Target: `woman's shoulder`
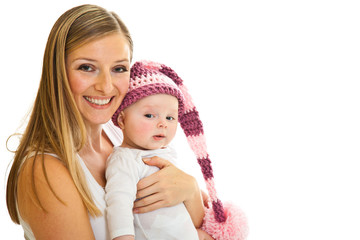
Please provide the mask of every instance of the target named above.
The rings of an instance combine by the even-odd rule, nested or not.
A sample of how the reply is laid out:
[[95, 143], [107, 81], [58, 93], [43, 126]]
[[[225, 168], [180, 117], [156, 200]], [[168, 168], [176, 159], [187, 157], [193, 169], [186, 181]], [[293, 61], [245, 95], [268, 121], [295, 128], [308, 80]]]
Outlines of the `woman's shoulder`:
[[[87, 211], [84, 205], [81, 197], [66, 167], [55, 155], [43, 154], [26, 160], [19, 174], [18, 191], [17, 189], [18, 210], [21, 217], [24, 221], [28, 223], [35, 236], [41, 236], [38, 238], [47, 239], [52, 238], [54, 234], [60, 233], [65, 239], [75, 233], [87, 235], [83, 239], [93, 239], [93, 235]], [[74, 238], [80, 239], [75, 236]]]
[[78, 195], [77, 191], [69, 172], [65, 165], [54, 155], [45, 154], [41, 154], [34, 157], [34, 156], [27, 159], [24, 163], [19, 173], [18, 186], [17, 192], [18, 198], [18, 205], [19, 211], [23, 219], [26, 221], [29, 215], [33, 214], [33, 211], [41, 209], [46, 211], [50, 210], [58, 204], [62, 204], [67, 199], [69, 194], [73, 194]]
[[19, 175], [19, 183], [29, 184], [28, 183], [28, 178], [29, 178], [33, 176], [37, 179], [41, 178], [46, 177], [47, 174], [44, 174], [44, 172], [49, 173], [49, 177], [50, 176], [61, 173], [66, 175], [68, 172], [65, 166], [56, 155], [52, 154], [39, 154], [37, 155], [28, 157], [24, 162], [20, 170]]
[[24, 161], [23, 165], [20, 170], [19, 175], [19, 183], [29, 184], [29, 177], [35, 177], [35, 179], [40, 179], [50, 177], [54, 175], [60, 176], [65, 175], [70, 175], [67, 169], [63, 163], [56, 155], [52, 154], [38, 154], [38, 155], [30, 157]]
[[[61, 230], [66, 239], [67, 234], [79, 233], [88, 236], [87, 239], [93, 239], [93, 235], [90, 224], [87, 210], [66, 166], [54, 155], [43, 154], [27, 159], [20, 171], [17, 194], [18, 198], [18, 210], [22, 219], [29, 224], [35, 236], [40, 236], [44, 239], [51, 239], [55, 233], [51, 229]], [[74, 229], [77, 226], [81, 226], [81, 231]]]

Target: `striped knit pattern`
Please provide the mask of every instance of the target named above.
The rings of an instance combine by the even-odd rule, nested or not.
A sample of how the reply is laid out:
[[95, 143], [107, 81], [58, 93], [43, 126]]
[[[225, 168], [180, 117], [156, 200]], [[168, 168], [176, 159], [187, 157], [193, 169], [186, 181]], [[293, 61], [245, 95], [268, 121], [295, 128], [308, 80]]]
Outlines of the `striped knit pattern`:
[[208, 154], [204, 134], [203, 125], [200, 119], [199, 114], [182, 80], [174, 70], [162, 64], [149, 61], [141, 61], [136, 63], [131, 67], [130, 78], [130, 84], [128, 92], [121, 105], [115, 113], [112, 119], [115, 125], [118, 126], [117, 119], [120, 112], [127, 107], [144, 97], [156, 94], [168, 94], [176, 97], [179, 101], [179, 122], [187, 138], [189, 145], [195, 154], [203, 175], [209, 195], [209, 199], [212, 204], [215, 218], [217, 222], [225, 222], [226, 218], [222, 202], [217, 197], [214, 181], [213, 170], [211, 165], [211, 161]]

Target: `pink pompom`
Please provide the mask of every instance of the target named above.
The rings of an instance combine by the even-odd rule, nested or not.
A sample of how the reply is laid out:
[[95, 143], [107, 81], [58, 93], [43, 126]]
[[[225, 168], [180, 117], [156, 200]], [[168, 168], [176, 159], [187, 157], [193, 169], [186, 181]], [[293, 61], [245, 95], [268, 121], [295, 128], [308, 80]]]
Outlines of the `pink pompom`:
[[244, 213], [236, 206], [230, 203], [224, 203], [224, 208], [226, 219], [226, 221], [221, 223], [217, 222], [214, 215], [214, 211], [210, 208], [205, 210], [205, 215], [203, 224], [202, 229], [212, 236], [216, 240], [245, 240], [248, 234], [248, 229], [247, 220]]

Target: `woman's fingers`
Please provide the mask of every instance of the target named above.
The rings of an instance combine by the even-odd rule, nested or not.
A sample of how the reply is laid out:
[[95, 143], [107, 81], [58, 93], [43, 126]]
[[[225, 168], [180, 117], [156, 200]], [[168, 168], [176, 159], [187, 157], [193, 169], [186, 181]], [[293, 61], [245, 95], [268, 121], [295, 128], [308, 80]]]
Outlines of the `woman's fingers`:
[[198, 191], [198, 187], [195, 179], [191, 176], [185, 173], [166, 160], [156, 157], [154, 157], [143, 162], [152, 166], [156, 166], [161, 169], [153, 174], [139, 181], [137, 185], [138, 192], [137, 193], [136, 198], [141, 200], [135, 202], [134, 209], [141, 209], [142, 213], [158, 209], [164, 207], [173, 206], [182, 202], [186, 204], [194, 199], [194, 197]]
[[209, 208], [209, 196], [206, 194], [208, 193], [206, 193], [202, 190], [201, 189], [201, 193], [204, 205], [206, 208]]
[[[136, 199], [139, 199], [144, 198], [150, 195], [158, 193], [158, 190], [157, 190], [155, 185], [156, 184], [150, 186], [139, 190], [138, 190], [136, 194]], [[139, 185], [138, 188], [139, 189]]]
[[[138, 207], [134, 208], [134, 213], [145, 213], [153, 211], [157, 209], [165, 207], [164, 201], [157, 201], [159, 202], [155, 202], [149, 205], [144, 206], [142, 207]], [[135, 207], [135, 204], [134, 205]]]
[[145, 158], [143, 159], [144, 163], [151, 166], [155, 166], [159, 168], [160, 169], [161, 169], [168, 166], [173, 165], [170, 162], [164, 159], [160, 158], [156, 156], [155, 157], [149, 158]]
[[171, 206], [176, 204], [172, 197], [174, 194], [170, 191], [167, 190], [166, 187], [160, 187], [157, 185], [161, 185], [160, 183], [152, 185], [148, 188], [138, 191], [137, 195], [137, 199], [140, 199], [134, 202], [134, 208], [144, 207], [155, 203], [161, 201], [162, 203], [161, 207], [166, 207]]
[[135, 201], [134, 204], [134, 209], [148, 206], [162, 200], [161, 199], [160, 194], [157, 193], [140, 199]]
[[[142, 179], [137, 183], [137, 187], [138, 191], [140, 191], [148, 188], [159, 182], [159, 172], [155, 172], [155, 173], [149, 176]], [[146, 194], [148, 195], [138, 196], [136, 197], [141, 197], [149, 195], [150, 194]]]
[[[159, 171], [149, 176], [142, 179], [138, 182], [137, 187], [138, 191], [140, 191], [149, 187], [157, 183], [161, 177], [160, 175], [164, 172], [161, 171]], [[155, 157], [143, 159], [144, 163], [149, 165], [151, 166], [155, 166], [161, 169], [172, 166], [172, 164], [168, 161], [159, 157], [155, 156]], [[152, 193], [149, 193], [145, 195], [143, 194], [140, 195], [142, 196], [137, 196], [137, 198], [146, 196]]]

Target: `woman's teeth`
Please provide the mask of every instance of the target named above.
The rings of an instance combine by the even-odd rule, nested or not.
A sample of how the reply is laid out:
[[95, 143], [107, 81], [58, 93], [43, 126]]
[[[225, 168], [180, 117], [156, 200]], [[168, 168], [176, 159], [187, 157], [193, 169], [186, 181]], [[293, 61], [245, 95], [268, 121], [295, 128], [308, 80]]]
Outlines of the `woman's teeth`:
[[105, 105], [109, 103], [111, 99], [112, 98], [104, 99], [96, 99], [89, 97], [85, 96], [84, 98], [91, 103], [98, 105]]

